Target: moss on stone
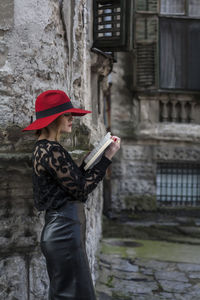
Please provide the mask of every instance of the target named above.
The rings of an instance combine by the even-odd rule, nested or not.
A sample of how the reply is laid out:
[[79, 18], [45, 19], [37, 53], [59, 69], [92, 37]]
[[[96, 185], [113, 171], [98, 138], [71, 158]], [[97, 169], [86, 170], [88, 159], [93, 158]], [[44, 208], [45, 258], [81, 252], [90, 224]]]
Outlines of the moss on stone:
[[127, 209], [135, 211], [154, 211], [157, 209], [156, 196], [154, 195], [129, 195], [124, 198], [124, 201]]
[[126, 247], [118, 246], [114, 246], [107, 243], [102, 243], [101, 248], [101, 253], [109, 255], [117, 254], [121, 256], [120, 257], [124, 258], [128, 258], [129, 257], [127, 253], [127, 249]]
[[107, 282], [104, 284], [110, 288], [113, 288], [114, 286], [112, 282], [113, 282], [114, 276], [113, 275], [109, 275], [107, 279]]
[[[138, 243], [142, 243], [142, 246], [138, 247], [131, 247], [117, 246], [113, 245], [113, 240], [120, 240], [118, 239], [103, 239], [102, 246], [101, 250], [103, 254], [114, 256], [112, 255], [118, 255], [122, 258], [131, 259], [139, 258], [152, 259], [163, 261], [182, 262], [187, 263], [200, 263], [199, 250], [199, 245], [189, 245], [186, 243], [182, 244], [170, 242], [154, 240], [142, 240], [136, 239], [138, 240], [128, 239]], [[126, 239], [120, 239], [121, 242]], [[112, 244], [108, 243], [112, 240]]]
[[112, 298], [117, 300], [121, 300], [121, 299], [125, 300], [129, 300], [134, 299], [130, 296], [126, 295], [119, 291], [113, 291], [112, 294]]

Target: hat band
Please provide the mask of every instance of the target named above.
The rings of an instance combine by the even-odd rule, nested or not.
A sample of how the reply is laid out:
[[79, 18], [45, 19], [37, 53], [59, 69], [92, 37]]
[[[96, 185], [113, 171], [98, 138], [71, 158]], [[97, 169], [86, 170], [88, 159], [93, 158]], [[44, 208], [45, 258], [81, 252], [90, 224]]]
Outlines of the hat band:
[[36, 119], [38, 119], [50, 116], [61, 112], [69, 109], [73, 108], [73, 106], [71, 102], [69, 102], [71, 101], [64, 103], [60, 105], [47, 109], [42, 111], [36, 112]]

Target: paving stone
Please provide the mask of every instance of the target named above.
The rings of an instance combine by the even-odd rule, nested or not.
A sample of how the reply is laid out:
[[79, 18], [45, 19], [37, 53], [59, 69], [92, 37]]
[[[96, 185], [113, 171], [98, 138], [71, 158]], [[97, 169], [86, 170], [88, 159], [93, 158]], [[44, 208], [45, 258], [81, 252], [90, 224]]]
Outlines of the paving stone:
[[140, 270], [143, 274], [148, 275], [153, 275], [154, 274], [153, 270], [144, 268], [141, 267]]
[[146, 294], [148, 295], [141, 295], [143, 296], [139, 295], [135, 295], [131, 297], [131, 300], [158, 300], [163, 299], [158, 295], [150, 295]]
[[182, 293], [188, 288], [192, 286], [190, 283], [185, 283], [177, 281], [165, 280], [159, 280], [159, 282], [162, 287], [164, 291], [173, 292], [182, 292]]
[[104, 284], [98, 281], [96, 284], [95, 289], [97, 293], [97, 294], [104, 293], [109, 296], [111, 297], [112, 296], [112, 292], [110, 288]]
[[97, 300], [112, 300], [113, 299], [112, 296], [110, 296], [103, 292], [99, 292], [98, 294], [97, 292]]
[[176, 271], [177, 272], [173, 272], [162, 270], [164, 271], [161, 271], [155, 272], [155, 276], [157, 280], [173, 280], [183, 282], [188, 282], [188, 280], [185, 275], [186, 274]]
[[169, 299], [173, 299], [174, 300], [174, 294], [172, 293], [168, 293], [164, 292], [159, 294], [160, 298], [161, 299], [165, 299], [165, 300]]
[[177, 268], [178, 266], [179, 270], [187, 272], [192, 271], [200, 271], [200, 264], [196, 264], [184, 263], [177, 263]]
[[164, 269], [165, 271], [169, 264], [168, 262], [163, 262], [155, 260], [140, 259], [136, 261], [136, 264], [140, 266], [142, 266], [146, 268], [148, 267], [149, 269], [158, 270], [162, 270]]
[[113, 286], [115, 287], [111, 290], [116, 291], [125, 291], [127, 295], [128, 294], [134, 294], [132, 295], [142, 294], [152, 294], [153, 291], [158, 289], [158, 286], [156, 282], [154, 281], [146, 281], [138, 282], [133, 280], [129, 281], [123, 280], [116, 280], [114, 277], [113, 282]]
[[188, 290], [188, 294], [192, 295], [193, 296], [198, 296], [200, 300], [200, 283], [198, 283], [194, 285], [189, 289]]
[[192, 279], [200, 279], [200, 272], [190, 272], [192, 273], [188, 273], [187, 276]]
[[123, 270], [121, 271], [132, 272], [138, 272], [139, 269], [137, 265], [135, 265], [131, 264], [128, 260], [120, 258], [113, 257], [112, 259], [111, 257], [111, 261], [112, 269]]
[[147, 281], [151, 281], [153, 280], [153, 276], [149, 276], [142, 274], [138, 272], [128, 272], [121, 270], [109, 270], [105, 268], [102, 271], [101, 269], [100, 275], [98, 280], [101, 282], [107, 282], [108, 278], [112, 276], [113, 276], [117, 279], [122, 280], [120, 279], [127, 280]]
[[177, 300], [199, 300], [200, 298], [199, 294], [197, 297], [189, 294], [183, 293], [185, 294], [174, 294], [174, 298], [172, 299]]
[[[188, 294], [183, 293], [185, 294], [169, 293], [160, 293], [160, 299], [167, 300], [167, 299], [178, 300], [198, 300], [194, 298], [191, 298], [192, 296]], [[197, 299], [199, 300], [199, 298]]]
[[[100, 281], [100, 288], [98, 284], [97, 286], [101, 293], [101, 297], [97, 300], [168, 300], [200, 300], [200, 264], [171, 261], [164, 261], [156, 259], [137, 257], [129, 255], [128, 258], [123, 257], [118, 254], [111, 255], [113, 254], [101, 256], [99, 260], [101, 272]], [[183, 245], [183, 251], [185, 251], [185, 245], [190, 249], [188, 243]], [[179, 258], [177, 255], [177, 261]]]

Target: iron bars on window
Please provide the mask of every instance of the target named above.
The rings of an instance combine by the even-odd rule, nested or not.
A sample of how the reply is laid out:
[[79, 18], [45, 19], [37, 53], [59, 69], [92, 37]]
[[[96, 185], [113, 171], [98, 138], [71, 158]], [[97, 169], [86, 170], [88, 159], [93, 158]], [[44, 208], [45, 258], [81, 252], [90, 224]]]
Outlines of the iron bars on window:
[[157, 168], [157, 183], [156, 181], [157, 189], [157, 201], [160, 206], [195, 206], [200, 205], [200, 163], [183, 163], [158, 163]]

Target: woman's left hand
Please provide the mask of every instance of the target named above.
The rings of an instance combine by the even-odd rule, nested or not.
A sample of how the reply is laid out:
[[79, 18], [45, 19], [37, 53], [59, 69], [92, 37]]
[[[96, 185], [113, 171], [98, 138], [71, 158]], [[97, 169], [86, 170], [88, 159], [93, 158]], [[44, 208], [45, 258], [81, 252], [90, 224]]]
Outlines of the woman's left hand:
[[109, 159], [111, 159], [116, 153], [120, 148], [121, 142], [120, 138], [116, 136], [115, 136], [110, 137], [114, 140], [113, 141], [106, 150], [105, 152], [105, 156]]

